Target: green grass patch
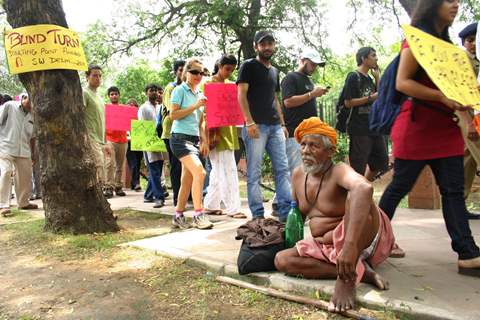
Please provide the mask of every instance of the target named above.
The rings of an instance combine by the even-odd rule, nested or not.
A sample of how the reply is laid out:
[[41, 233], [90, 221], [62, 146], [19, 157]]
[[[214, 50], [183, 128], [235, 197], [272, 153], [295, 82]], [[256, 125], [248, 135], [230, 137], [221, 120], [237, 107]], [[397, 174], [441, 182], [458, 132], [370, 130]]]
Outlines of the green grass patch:
[[[2, 226], [1, 228], [9, 233], [7, 244], [14, 246], [23, 248], [39, 255], [59, 258], [63, 260], [67, 260], [84, 259], [98, 253], [104, 253], [109, 251], [119, 244], [133, 241], [145, 238], [149, 234], [141, 233], [137, 233], [132, 229], [122, 230], [115, 233], [89, 234], [82, 235], [60, 234], [55, 234], [44, 230], [44, 219], [22, 223]], [[160, 222], [160, 225], [169, 225], [170, 219], [160, 214], [129, 210], [124, 210], [115, 212], [120, 218], [120, 225], [123, 218], [127, 220], [155, 220]], [[168, 232], [170, 228], [165, 228], [165, 232], [160, 232], [156, 231], [156, 235]]]

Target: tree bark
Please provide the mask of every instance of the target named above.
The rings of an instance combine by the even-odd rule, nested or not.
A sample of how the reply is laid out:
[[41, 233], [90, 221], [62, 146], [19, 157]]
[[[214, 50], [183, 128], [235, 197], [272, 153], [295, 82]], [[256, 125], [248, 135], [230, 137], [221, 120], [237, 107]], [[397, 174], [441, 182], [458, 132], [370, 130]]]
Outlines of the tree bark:
[[416, 5], [417, 1], [418, 0], [399, 0], [399, 1], [402, 6], [406, 11], [411, 18], [411, 16], [413, 11]]
[[[20, 74], [20, 79], [31, 97], [36, 137], [39, 148], [39, 156], [42, 174], [41, 181], [45, 214], [45, 229], [53, 232], [86, 233], [115, 231], [119, 230], [109, 204], [103, 195], [101, 188], [96, 181], [95, 165], [90, 150], [90, 145], [86, 129], [82, 91], [78, 72], [69, 70], [47, 70]], [[13, 28], [39, 24], [51, 24], [68, 27], [62, 5], [60, 0], [4, 0], [4, 6], [8, 21]]]

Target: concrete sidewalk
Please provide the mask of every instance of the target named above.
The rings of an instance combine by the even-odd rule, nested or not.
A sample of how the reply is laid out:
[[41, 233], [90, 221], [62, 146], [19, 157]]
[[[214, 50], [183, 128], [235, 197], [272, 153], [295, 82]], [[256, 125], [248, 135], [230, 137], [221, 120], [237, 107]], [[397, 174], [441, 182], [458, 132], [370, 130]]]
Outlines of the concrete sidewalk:
[[[389, 259], [376, 270], [390, 281], [390, 291], [379, 291], [368, 285], [362, 283], [358, 289], [358, 300], [370, 307], [401, 311], [406, 314], [411, 314], [413, 319], [458, 319], [469, 320], [480, 319], [480, 279], [458, 275], [456, 267], [457, 258], [450, 246], [450, 242], [440, 210], [424, 210], [398, 209], [393, 224], [397, 242], [408, 254], [402, 259]], [[237, 277], [253, 283], [259, 283], [279, 289], [300, 291], [307, 296], [320, 289], [321, 294], [330, 295], [333, 291], [335, 281], [329, 280], [317, 281], [292, 278], [276, 272], [270, 273], [259, 273], [240, 277], [237, 272], [236, 261], [241, 242], [235, 240], [236, 230], [247, 219], [234, 219], [223, 216], [210, 216], [215, 225], [211, 230], [190, 230], [172, 233], [129, 243], [125, 245], [140, 247], [172, 257], [186, 259], [187, 263], [203, 266], [217, 273]], [[167, 201], [167, 206], [160, 209], [153, 209], [153, 203], [143, 203], [143, 193], [128, 191], [126, 197], [116, 197], [109, 200], [113, 209], [128, 208], [145, 211], [160, 212], [173, 215], [174, 209], [171, 205], [171, 196]], [[470, 224], [478, 244], [480, 244], [480, 221], [471, 221]], [[243, 200], [243, 211], [248, 214], [248, 208]], [[271, 205], [266, 203], [264, 208], [269, 209]], [[188, 217], [194, 212], [187, 212]]]

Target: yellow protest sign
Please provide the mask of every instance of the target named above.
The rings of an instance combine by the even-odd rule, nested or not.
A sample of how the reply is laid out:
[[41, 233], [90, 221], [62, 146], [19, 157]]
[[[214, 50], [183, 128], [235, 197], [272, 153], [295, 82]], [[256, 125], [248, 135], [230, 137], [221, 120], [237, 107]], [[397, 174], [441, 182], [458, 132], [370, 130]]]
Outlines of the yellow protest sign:
[[166, 147], [163, 141], [157, 135], [156, 129], [156, 125], [155, 121], [141, 120], [132, 120], [131, 125], [131, 130], [130, 134], [131, 138], [131, 151], [136, 151], [167, 152]]
[[409, 25], [402, 25], [406, 39], [413, 54], [418, 62], [438, 88], [450, 99], [454, 100], [465, 106], [471, 106], [480, 110], [480, 93], [477, 87], [477, 80], [473, 68], [465, 51], [452, 44], [432, 36], [420, 30]]
[[4, 35], [4, 42], [8, 65], [11, 74], [15, 74], [35, 71], [57, 69], [86, 70], [88, 68], [84, 52], [78, 34], [64, 27], [53, 25], [33, 25], [6, 31]]

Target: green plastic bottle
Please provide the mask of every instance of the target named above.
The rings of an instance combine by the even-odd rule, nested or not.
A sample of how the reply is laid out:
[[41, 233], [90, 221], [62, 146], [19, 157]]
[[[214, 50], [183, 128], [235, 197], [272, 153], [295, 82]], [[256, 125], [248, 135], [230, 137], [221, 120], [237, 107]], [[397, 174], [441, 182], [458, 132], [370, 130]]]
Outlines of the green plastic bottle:
[[303, 239], [304, 235], [304, 223], [302, 215], [295, 201], [291, 201], [291, 208], [288, 214], [285, 229], [285, 244], [286, 248], [293, 248], [298, 241]]

